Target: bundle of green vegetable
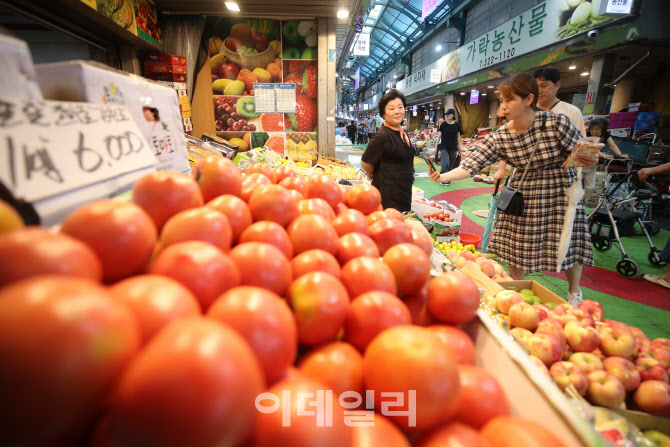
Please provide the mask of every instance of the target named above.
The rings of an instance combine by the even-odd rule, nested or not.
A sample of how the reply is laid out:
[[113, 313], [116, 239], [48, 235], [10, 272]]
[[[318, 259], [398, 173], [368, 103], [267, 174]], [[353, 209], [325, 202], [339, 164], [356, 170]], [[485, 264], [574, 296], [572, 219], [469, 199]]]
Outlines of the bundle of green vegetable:
[[612, 19], [609, 17], [603, 17], [599, 15], [600, 5], [600, 0], [585, 1], [581, 0], [566, 0], [569, 7], [576, 6], [568, 23], [558, 29], [556, 37], [560, 39], [564, 39], [589, 30], [603, 24]]

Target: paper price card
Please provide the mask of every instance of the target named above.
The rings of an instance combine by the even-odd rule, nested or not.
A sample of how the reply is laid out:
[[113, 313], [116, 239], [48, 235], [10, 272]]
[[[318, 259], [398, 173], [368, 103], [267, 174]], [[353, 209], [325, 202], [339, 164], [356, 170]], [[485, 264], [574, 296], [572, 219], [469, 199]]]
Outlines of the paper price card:
[[276, 111], [275, 102], [275, 88], [273, 83], [254, 83], [254, 103], [256, 113], [273, 113]]
[[150, 146], [130, 115], [126, 106], [53, 101], [31, 101], [0, 98], [0, 179], [17, 197], [30, 201], [35, 201], [104, 181], [155, 165], [156, 158]]
[[276, 112], [281, 113], [297, 113], [296, 86], [296, 84], [290, 83], [288, 84], [275, 84], [276, 100]]

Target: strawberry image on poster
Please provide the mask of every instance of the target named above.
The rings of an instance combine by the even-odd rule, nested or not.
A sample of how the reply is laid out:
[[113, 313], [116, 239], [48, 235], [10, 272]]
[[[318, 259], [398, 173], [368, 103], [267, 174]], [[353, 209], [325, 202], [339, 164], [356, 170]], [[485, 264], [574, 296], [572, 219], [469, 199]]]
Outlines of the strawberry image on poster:
[[286, 129], [290, 131], [307, 132], [311, 132], [315, 131], [318, 119], [317, 112], [317, 102], [304, 94], [299, 94], [296, 96], [297, 108], [297, 114], [285, 114], [285, 123]]
[[289, 60], [285, 62], [288, 67], [288, 73], [298, 73], [300, 72], [309, 66], [314, 64], [314, 61], [308, 60]]
[[296, 84], [296, 94], [298, 94], [302, 93], [303, 87], [303, 75], [302, 75], [298, 73], [292, 73], [284, 77], [284, 83], [292, 83]]
[[307, 67], [303, 75], [303, 87], [304, 93], [312, 99], [316, 99], [317, 95], [317, 66], [314, 65]]

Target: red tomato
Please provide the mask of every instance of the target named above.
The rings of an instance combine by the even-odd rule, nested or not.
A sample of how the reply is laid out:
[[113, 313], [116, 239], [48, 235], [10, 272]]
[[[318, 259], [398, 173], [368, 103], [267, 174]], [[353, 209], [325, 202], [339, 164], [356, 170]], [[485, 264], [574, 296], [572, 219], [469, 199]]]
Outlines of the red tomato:
[[451, 422], [432, 431], [420, 439], [415, 447], [465, 447], [469, 446], [486, 447], [493, 447], [478, 431], [468, 426], [458, 422]]
[[499, 416], [508, 416], [510, 412], [509, 403], [503, 389], [494, 376], [482, 368], [474, 365], [459, 364], [458, 368], [462, 392], [460, 405], [454, 417], [455, 420], [466, 424], [476, 429], [480, 429], [490, 420]]
[[252, 242], [263, 242], [274, 246], [280, 250], [285, 255], [287, 259], [293, 258], [293, 246], [286, 230], [279, 223], [268, 221], [260, 221], [249, 226], [242, 234], [239, 239], [239, 243]]
[[298, 216], [298, 205], [286, 188], [278, 185], [265, 185], [256, 189], [249, 200], [249, 207], [254, 221], [273, 221], [285, 227], [295, 218]]
[[314, 214], [308, 214], [297, 217], [288, 227], [288, 233], [294, 246], [295, 253], [300, 253], [312, 249], [321, 249], [335, 255], [337, 252], [337, 241], [338, 237], [336, 232], [330, 223], [324, 217]]
[[271, 179], [264, 175], [260, 173], [249, 173], [244, 176], [241, 187], [241, 191], [240, 196], [244, 201], [248, 203], [255, 189], [262, 185], [269, 185], [273, 183]]
[[430, 313], [428, 309], [428, 291], [427, 286], [417, 293], [413, 295], [403, 297], [403, 301], [407, 306], [412, 317], [412, 323], [419, 326], [428, 326], [439, 323]]
[[102, 263], [104, 281], [112, 282], [142, 271], [150, 260], [157, 240], [157, 231], [150, 217], [138, 206], [130, 202], [112, 199], [96, 201], [82, 206], [71, 213], [62, 223], [61, 232], [76, 238], [87, 244], [95, 251]]
[[389, 266], [393, 273], [399, 294], [406, 295], [411, 295], [420, 291], [426, 283], [430, 277], [430, 271], [431, 267], [429, 259], [425, 252], [415, 245], [411, 243], [401, 243], [393, 246], [387, 250], [383, 257], [384, 263]]
[[254, 406], [255, 397], [265, 388], [262, 371], [252, 350], [242, 336], [229, 327], [216, 321], [201, 317], [186, 319], [173, 323], [158, 334], [131, 363], [118, 384], [110, 414], [111, 434], [116, 441], [125, 446], [192, 446], [239, 445], [250, 436], [257, 412]]
[[198, 241], [189, 241], [174, 244], [166, 248], [159, 253], [150, 269], [150, 273], [167, 276], [176, 280], [192, 292], [195, 296], [203, 310], [207, 310], [213, 301], [224, 292], [240, 284], [240, 272], [232, 259], [215, 246], [206, 242]]
[[240, 169], [230, 160], [226, 158], [211, 157], [198, 160], [194, 165], [191, 174], [199, 186], [203, 196], [204, 201], [207, 202], [221, 195], [230, 195], [239, 196], [241, 191], [242, 173]]
[[255, 286], [265, 288], [281, 296], [282, 296], [291, 283], [292, 277], [291, 265], [289, 261], [280, 250], [270, 244], [259, 242], [246, 242], [238, 245], [229, 252], [230, 257], [237, 267], [241, 276], [241, 285]]
[[349, 261], [357, 257], [364, 256], [375, 258], [379, 258], [379, 252], [376, 244], [371, 238], [363, 234], [357, 233], [347, 233], [338, 239], [337, 246], [337, 258], [341, 266], [344, 265]]
[[[384, 392], [402, 393], [404, 406], [395, 405], [394, 411], [409, 411], [408, 415], [391, 415], [387, 416], [404, 430], [413, 431], [429, 430], [450, 419], [458, 408], [461, 394], [457, 365], [453, 354], [433, 332], [416, 326], [395, 326], [384, 331], [372, 340], [364, 353], [364, 379], [367, 389], [375, 391], [375, 408], [381, 411], [383, 399], [380, 394]], [[414, 400], [411, 396], [410, 389], [415, 391]], [[399, 398], [394, 398], [392, 402], [399, 402]]]
[[363, 352], [373, 338], [386, 329], [395, 326], [412, 324], [411, 315], [405, 304], [396, 296], [383, 291], [370, 291], [358, 296], [350, 305], [347, 312], [344, 335], [346, 340], [358, 349]]
[[459, 272], [446, 272], [434, 278], [429, 282], [428, 289], [428, 308], [431, 314], [441, 322], [452, 324], [462, 324], [467, 323], [473, 320], [479, 307], [480, 295], [478, 288], [474, 281], [469, 277]]
[[264, 175], [271, 180], [272, 184], [277, 183], [276, 173], [270, 166], [264, 163], [255, 163], [248, 167], [246, 171], [247, 175], [255, 173], [259, 173]]
[[363, 183], [350, 188], [346, 194], [346, 205], [350, 208], [356, 209], [366, 215], [370, 214], [376, 210], [381, 203], [381, 195], [378, 189], [373, 186]]
[[297, 328], [295, 320], [286, 301], [269, 290], [257, 287], [241, 286], [229, 290], [216, 300], [207, 312], [208, 317], [221, 321], [237, 331], [247, 341], [259, 360], [263, 371], [266, 383], [270, 384], [275, 382], [285, 374], [288, 367], [292, 365], [296, 358], [297, 352]]
[[187, 210], [180, 212], [169, 219], [164, 226], [160, 236], [161, 249], [176, 243], [196, 240], [210, 243], [224, 252], [229, 251], [232, 243], [232, 229], [227, 217], [222, 213], [211, 207], [201, 207], [195, 209]]
[[401, 430], [386, 418], [377, 412], [373, 412], [373, 426], [366, 426], [362, 424], [357, 424], [353, 429], [353, 442], [352, 447], [376, 447], [380, 446], [389, 447], [410, 447], [410, 443]]
[[376, 221], [382, 219], [390, 218], [390, 217], [385, 211], [381, 210], [378, 210], [366, 216], [366, 220], [368, 224], [368, 226], [375, 222]]
[[320, 344], [334, 339], [343, 326], [349, 304], [349, 295], [339, 279], [327, 273], [321, 272], [310, 272], [294, 280], [288, 289], [286, 298], [293, 311], [298, 327], [298, 338], [300, 343], [311, 346]]
[[306, 182], [304, 178], [300, 177], [289, 177], [285, 178], [279, 182], [280, 185], [288, 189], [297, 191], [304, 195], [305, 188], [306, 186]]
[[304, 199], [304, 198], [303, 194], [296, 190], [292, 189], [287, 189], [289, 193], [295, 202], [298, 203], [302, 200]]
[[386, 218], [377, 220], [370, 225], [369, 228], [370, 235], [377, 245], [380, 253], [383, 256], [386, 251], [394, 245], [402, 243], [413, 243], [413, 240], [410, 227], [404, 221], [400, 221], [393, 219]]
[[[341, 393], [349, 391], [358, 393], [363, 401], [365, 394], [363, 380], [363, 357], [353, 346], [346, 342], [336, 341], [315, 348], [306, 353], [301, 359], [298, 365], [299, 370], [307, 377], [324, 384], [328, 389], [333, 391], [333, 398], [337, 400]], [[346, 402], [351, 401], [347, 398]]]
[[0, 287], [15, 281], [33, 276], [46, 274], [75, 276], [100, 281], [102, 277], [102, 265], [96, 253], [87, 245], [79, 240], [62, 233], [56, 233], [42, 227], [27, 227], [0, 234]]
[[194, 208], [204, 205], [204, 200], [199, 185], [190, 175], [166, 171], [156, 171], [141, 178], [133, 185], [133, 201], [148, 213], [159, 232], [167, 220], [175, 214], [186, 209]]
[[[314, 408], [317, 397], [326, 393], [324, 384], [300, 376], [296, 378], [278, 383], [260, 396], [257, 401], [259, 408], [251, 444], [255, 447], [295, 447], [299, 446], [344, 447], [351, 445], [353, 435], [351, 427], [345, 425], [344, 411], [334, 398], [326, 408], [323, 404], [318, 409]], [[318, 424], [318, 418], [323, 419], [327, 413], [332, 419], [332, 424]]]
[[328, 176], [316, 174], [308, 177], [304, 193], [306, 198], [319, 198], [323, 199], [334, 209], [344, 198], [344, 194], [339, 185], [335, 180]]
[[303, 199], [298, 202], [298, 206], [299, 214], [303, 215], [308, 214], [317, 214], [323, 216], [328, 222], [332, 222], [335, 218], [335, 213], [330, 205], [325, 200], [318, 198], [314, 198], [310, 199]]
[[341, 279], [353, 299], [366, 292], [376, 290], [385, 291], [397, 296], [397, 289], [392, 272], [388, 266], [376, 258], [366, 257], [359, 257], [351, 260], [344, 265], [341, 272]]
[[288, 164], [282, 164], [275, 168], [276, 181], [277, 183], [281, 182], [285, 178], [297, 177], [298, 175]]
[[481, 433], [494, 447], [516, 447], [520, 446], [529, 447], [565, 447], [565, 444], [553, 433], [541, 425], [533, 421], [517, 417], [507, 416], [505, 417], [497, 417], [490, 421], [482, 428]]
[[238, 197], [231, 195], [223, 195], [213, 199], [205, 205], [224, 214], [228, 219], [232, 232], [232, 238], [233, 242], [237, 242], [241, 234], [248, 226], [252, 224], [252, 215], [246, 202]]
[[323, 250], [317, 249], [312, 249], [301, 253], [291, 260], [291, 264], [293, 273], [293, 278], [295, 279], [302, 275], [310, 272], [319, 271], [331, 274], [339, 279], [341, 270], [340, 265], [333, 255]]
[[474, 343], [468, 334], [457, 327], [444, 325], [432, 325], [427, 328], [436, 333], [442, 340], [452, 351], [456, 358], [457, 363], [462, 364], [468, 364], [475, 365], [476, 353]]
[[394, 208], [388, 208], [384, 209], [387, 218], [389, 218], [404, 222], [404, 217], [401, 212]]
[[123, 302], [133, 311], [140, 327], [142, 338], [142, 344], [146, 344], [151, 338], [165, 326], [174, 321], [187, 317], [198, 316], [202, 314], [200, 305], [194, 295], [184, 286], [171, 278], [165, 276], [148, 274], [130, 277], [114, 284], [108, 289], [114, 298]]
[[340, 237], [348, 233], [357, 232], [365, 235], [369, 235], [368, 225], [365, 216], [360, 211], [354, 210], [345, 210], [337, 215], [337, 217], [331, 222]]
[[412, 239], [413, 243], [423, 250], [429, 258], [432, 254], [433, 250], [433, 241], [430, 235], [426, 229], [422, 225], [418, 226], [411, 225], [411, 229]]
[[6, 445], [57, 445], [55, 439], [70, 435], [91, 419], [92, 411], [98, 407], [116, 377], [140, 348], [140, 335], [138, 325], [130, 310], [124, 305], [114, 300], [102, 286], [87, 279], [52, 275], [36, 277], [16, 282], [0, 290], [0, 388], [2, 395], [0, 402], [0, 416], [2, 420], [2, 443]]
[[343, 202], [340, 202], [334, 210], [337, 216], [338, 215], [341, 214], [340, 213], [349, 209]]

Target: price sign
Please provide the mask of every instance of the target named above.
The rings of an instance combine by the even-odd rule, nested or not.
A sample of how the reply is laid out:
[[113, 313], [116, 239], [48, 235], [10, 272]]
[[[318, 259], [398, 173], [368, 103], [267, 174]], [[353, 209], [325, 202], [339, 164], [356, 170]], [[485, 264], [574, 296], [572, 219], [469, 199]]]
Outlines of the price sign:
[[126, 106], [118, 106], [72, 102], [46, 101], [31, 101], [0, 98], [0, 180], [18, 197], [32, 202], [105, 181], [112, 181], [129, 173], [143, 170], [156, 164], [157, 160], [153, 150], [133, 120]]

